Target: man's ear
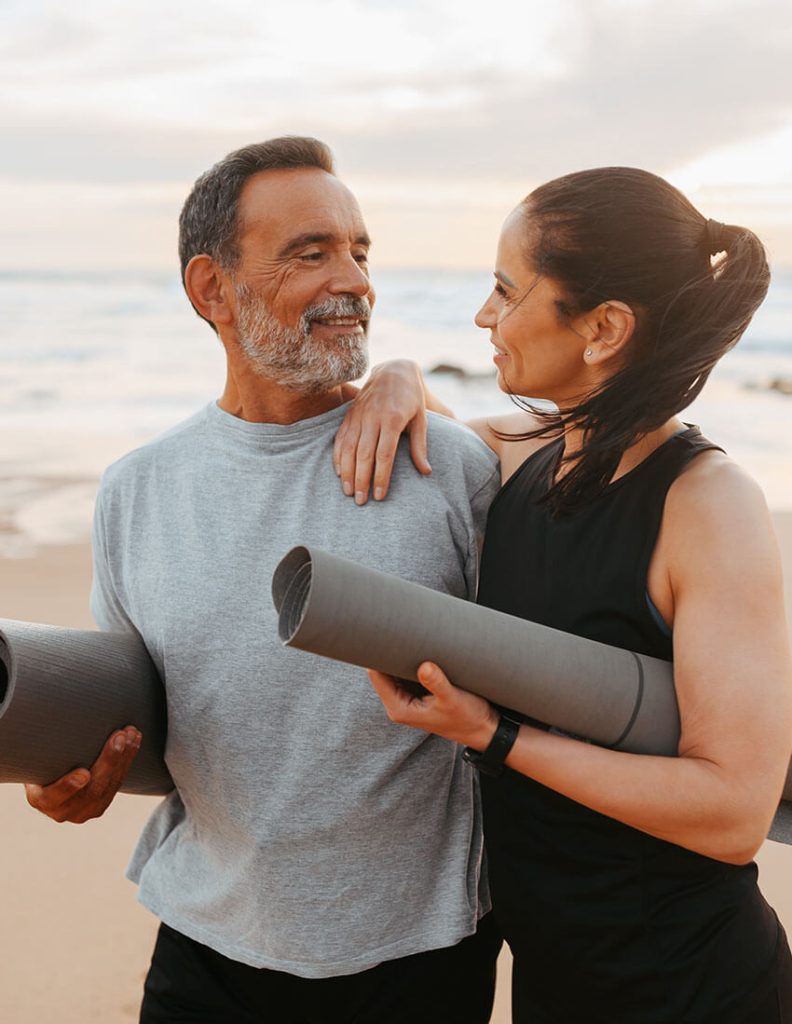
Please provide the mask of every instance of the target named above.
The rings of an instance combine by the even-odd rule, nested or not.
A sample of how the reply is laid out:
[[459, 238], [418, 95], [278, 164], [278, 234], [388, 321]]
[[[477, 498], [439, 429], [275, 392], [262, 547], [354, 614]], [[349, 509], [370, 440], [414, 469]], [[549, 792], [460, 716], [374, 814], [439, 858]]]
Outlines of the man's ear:
[[580, 334], [585, 340], [583, 359], [589, 365], [603, 364], [621, 357], [635, 330], [635, 315], [630, 306], [619, 300], [609, 300], [602, 303], [582, 316]]
[[201, 315], [216, 325], [228, 325], [235, 321], [235, 309], [230, 300], [233, 293], [233, 287], [228, 276], [208, 254], [199, 254], [192, 258], [185, 269], [184, 283], [189, 298]]

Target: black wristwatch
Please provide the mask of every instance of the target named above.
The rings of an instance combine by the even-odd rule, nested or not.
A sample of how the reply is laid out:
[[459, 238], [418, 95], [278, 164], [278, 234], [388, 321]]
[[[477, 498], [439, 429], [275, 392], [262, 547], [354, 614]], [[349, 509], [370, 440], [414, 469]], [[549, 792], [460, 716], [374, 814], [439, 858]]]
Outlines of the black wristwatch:
[[516, 740], [520, 727], [518, 723], [501, 714], [497, 728], [487, 748], [482, 753], [470, 747], [465, 747], [462, 754], [463, 759], [485, 774], [495, 777], [502, 775], [504, 767], [504, 762]]

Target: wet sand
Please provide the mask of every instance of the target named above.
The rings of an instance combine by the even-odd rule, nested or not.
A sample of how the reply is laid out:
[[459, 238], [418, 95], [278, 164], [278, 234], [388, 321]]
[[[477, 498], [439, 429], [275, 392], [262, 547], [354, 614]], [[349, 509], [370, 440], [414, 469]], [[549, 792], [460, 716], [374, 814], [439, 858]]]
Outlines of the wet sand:
[[[158, 922], [137, 904], [133, 885], [124, 879], [124, 869], [139, 830], [155, 801], [149, 798], [120, 796], [102, 819], [80, 827], [53, 823], [27, 808], [21, 786], [0, 786], [0, 1020], [4, 1024], [123, 1024], [137, 1019], [141, 990]], [[90, 558], [87, 546], [44, 547], [35, 558], [0, 560], [0, 616], [86, 628], [91, 625], [87, 604], [90, 581]], [[767, 842], [758, 856], [762, 889], [792, 935], [792, 848]], [[788, 620], [792, 623], [792, 516], [791, 512], [775, 515], [785, 565]], [[509, 1024], [508, 956], [503, 955], [493, 1024]]]

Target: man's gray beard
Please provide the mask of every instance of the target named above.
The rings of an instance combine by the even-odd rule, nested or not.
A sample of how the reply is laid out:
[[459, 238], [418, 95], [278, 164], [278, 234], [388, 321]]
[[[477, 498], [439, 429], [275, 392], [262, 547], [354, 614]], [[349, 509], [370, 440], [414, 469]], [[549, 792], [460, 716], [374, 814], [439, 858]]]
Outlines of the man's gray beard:
[[240, 281], [235, 287], [238, 308], [237, 335], [240, 346], [254, 371], [288, 389], [304, 394], [319, 394], [362, 376], [368, 368], [367, 338], [358, 334], [341, 333], [321, 345], [310, 334], [313, 319], [332, 317], [365, 317], [364, 332], [367, 331], [370, 306], [367, 300], [350, 297], [340, 297], [306, 308], [297, 327], [289, 328], [280, 321], [252, 288]]

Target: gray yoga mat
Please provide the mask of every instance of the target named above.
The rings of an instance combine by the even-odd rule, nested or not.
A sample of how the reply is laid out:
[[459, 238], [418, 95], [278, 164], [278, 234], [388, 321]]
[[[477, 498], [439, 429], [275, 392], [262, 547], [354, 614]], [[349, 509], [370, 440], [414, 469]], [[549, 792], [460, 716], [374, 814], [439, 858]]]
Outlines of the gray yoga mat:
[[[669, 662], [609, 646], [476, 605], [317, 549], [300, 546], [289, 551], [276, 568], [272, 583], [273, 599], [279, 614], [279, 636], [286, 645], [363, 667], [375, 668], [413, 684], [417, 682], [417, 669], [423, 661], [437, 662], [457, 685], [557, 728], [612, 748], [636, 753], [676, 756], [680, 727], [672, 666]], [[792, 844], [792, 805], [782, 802], [770, 833], [771, 839]], [[792, 769], [784, 791], [784, 801], [792, 797]]]
[[143, 737], [141, 747], [121, 789], [128, 794], [164, 795], [174, 788], [163, 759], [166, 730], [164, 690], [144, 644], [136, 634], [86, 631], [0, 618], [0, 782], [48, 784], [77, 766], [90, 767], [113, 730], [131, 724], [140, 729]]

